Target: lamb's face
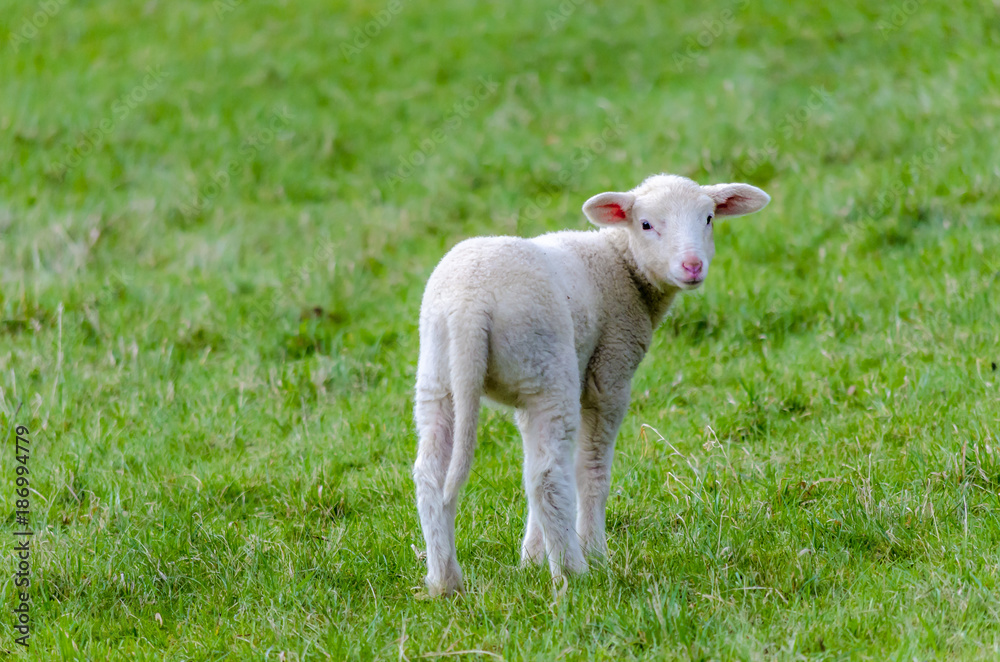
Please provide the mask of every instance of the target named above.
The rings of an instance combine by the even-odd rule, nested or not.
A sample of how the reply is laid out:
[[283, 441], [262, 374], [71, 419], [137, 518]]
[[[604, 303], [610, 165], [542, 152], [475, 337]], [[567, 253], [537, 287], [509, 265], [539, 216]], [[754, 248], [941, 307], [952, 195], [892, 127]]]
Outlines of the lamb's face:
[[593, 224], [605, 227], [620, 227], [628, 230], [630, 248], [638, 267], [651, 282], [661, 287], [674, 287], [687, 290], [699, 287], [707, 276], [709, 265], [715, 253], [713, 234], [716, 219], [748, 214], [762, 209], [771, 200], [764, 191], [746, 184], [727, 184], [701, 186], [686, 178], [669, 175], [657, 175], [649, 178], [634, 190], [626, 193], [610, 192], [594, 196], [585, 203], [583, 210]]
[[713, 230], [715, 202], [700, 190], [670, 191], [671, 195], [657, 194], [637, 197], [632, 209], [632, 220], [628, 225], [632, 252], [638, 266], [653, 283], [685, 289], [695, 289], [703, 283], [708, 273], [709, 265], [715, 253]]

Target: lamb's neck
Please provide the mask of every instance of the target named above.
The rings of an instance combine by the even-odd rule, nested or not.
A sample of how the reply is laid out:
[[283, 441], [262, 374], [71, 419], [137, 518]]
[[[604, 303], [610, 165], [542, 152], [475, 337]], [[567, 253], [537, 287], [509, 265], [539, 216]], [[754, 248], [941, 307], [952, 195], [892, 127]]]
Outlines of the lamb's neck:
[[654, 329], [661, 323], [677, 293], [680, 289], [670, 284], [657, 285], [638, 265], [629, 244], [629, 235], [627, 230], [619, 228], [608, 228], [601, 231], [615, 251], [621, 257], [622, 263], [649, 313], [651, 323]]

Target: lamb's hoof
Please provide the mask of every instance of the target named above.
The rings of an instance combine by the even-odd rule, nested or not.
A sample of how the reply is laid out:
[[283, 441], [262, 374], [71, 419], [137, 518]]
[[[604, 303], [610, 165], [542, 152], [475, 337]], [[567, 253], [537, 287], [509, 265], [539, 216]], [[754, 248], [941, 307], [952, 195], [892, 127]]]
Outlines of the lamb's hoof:
[[589, 568], [586, 559], [580, 554], [565, 559], [561, 567], [554, 564], [550, 569], [553, 577], [564, 575], [574, 576], [575, 575], [582, 575], [587, 573]]
[[589, 564], [601, 566], [607, 564], [608, 560], [607, 546], [594, 546], [584, 549], [584, 555]]
[[544, 565], [546, 558], [546, 553], [544, 541], [544, 537], [540, 529], [535, 529], [529, 531], [525, 536], [521, 546], [521, 554], [520, 559], [521, 567], [527, 567], [531, 565]]
[[542, 566], [545, 562], [545, 557], [544, 550], [533, 550], [522, 548], [520, 562], [521, 567], [524, 568], [532, 566]]
[[432, 598], [441, 597], [448, 597], [456, 595], [461, 595], [465, 593], [465, 587], [460, 583], [454, 586], [438, 584], [428, 584], [427, 586], [428, 592], [428, 596]]
[[429, 575], [425, 581], [429, 597], [449, 596], [465, 593], [464, 581], [460, 573], [459, 574], [449, 573], [449, 575], [438, 580], [433, 580]]

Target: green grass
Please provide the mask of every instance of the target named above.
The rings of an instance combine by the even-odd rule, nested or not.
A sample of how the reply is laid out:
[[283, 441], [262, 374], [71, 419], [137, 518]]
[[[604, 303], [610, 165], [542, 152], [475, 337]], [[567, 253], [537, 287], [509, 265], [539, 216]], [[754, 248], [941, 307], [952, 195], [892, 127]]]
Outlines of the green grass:
[[[337, 3], [179, 2], [0, 4], [0, 430], [19, 423], [32, 431], [32, 660], [610, 659], [995, 659], [1000, 653], [1000, 86], [1000, 23], [982, 3], [638, 3]], [[681, 298], [660, 330], [634, 382], [633, 401], [619, 437], [608, 523], [611, 561], [558, 592], [544, 571], [516, 567], [524, 516], [518, 437], [507, 413], [485, 409], [475, 465], [459, 514], [459, 554], [470, 590], [462, 600], [422, 600], [421, 539], [409, 471], [416, 447], [411, 414], [420, 294], [435, 261], [462, 237], [587, 227], [578, 207], [594, 192], [625, 189], [662, 170], [708, 182], [749, 181], [773, 195], [764, 213], [718, 226], [716, 259], [704, 292]], [[13, 628], [14, 436], [3, 445], [0, 493], [5, 523], [0, 651], [19, 651]]]

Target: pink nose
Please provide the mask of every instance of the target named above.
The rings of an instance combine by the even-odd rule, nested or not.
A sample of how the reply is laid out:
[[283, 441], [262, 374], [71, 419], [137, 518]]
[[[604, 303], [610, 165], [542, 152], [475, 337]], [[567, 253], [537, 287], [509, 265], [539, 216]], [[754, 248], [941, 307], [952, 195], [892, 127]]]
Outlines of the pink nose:
[[692, 279], [696, 279], [700, 277], [702, 273], [703, 264], [701, 260], [696, 258], [687, 258], [682, 264], [682, 266], [688, 276]]

